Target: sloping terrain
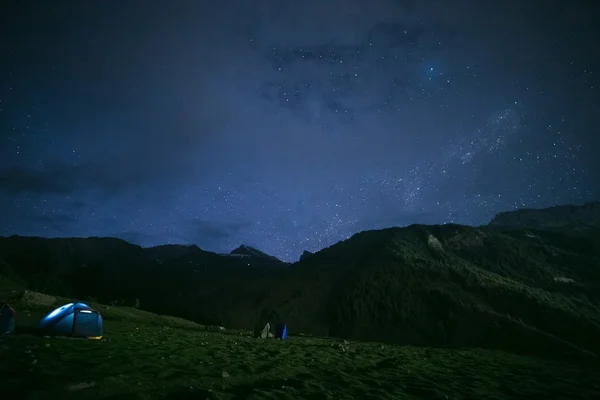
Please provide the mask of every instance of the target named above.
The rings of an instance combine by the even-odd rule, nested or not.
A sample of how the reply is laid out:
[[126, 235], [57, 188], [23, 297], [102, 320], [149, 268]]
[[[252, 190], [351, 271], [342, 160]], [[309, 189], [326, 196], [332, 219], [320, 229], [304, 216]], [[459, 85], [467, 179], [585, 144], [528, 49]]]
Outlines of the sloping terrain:
[[[558, 222], [551, 229], [493, 224], [479, 228], [456, 225], [407, 227], [362, 232], [286, 267], [274, 266], [269, 256], [253, 257], [220, 255], [204, 251], [195, 246], [165, 246], [146, 250], [115, 239], [49, 239], [12, 237], [0, 239], [0, 265], [4, 274], [34, 290], [114, 304], [136, 305], [145, 310], [187, 318], [201, 323], [248, 329], [254, 326], [261, 315], [274, 311], [286, 320], [292, 332], [403, 344], [420, 345], [484, 347], [539, 354], [600, 354], [600, 242], [600, 228], [590, 223], [583, 229], [556, 229]], [[554, 209], [547, 209], [544, 215], [544, 221], [551, 221]]]
[[588, 233], [579, 235], [550, 232], [510, 231], [448, 225], [444, 226], [415, 226], [360, 233], [293, 266], [265, 304], [274, 304], [291, 324], [320, 334], [401, 343], [491, 347], [522, 351], [556, 352], [585, 350], [599, 354], [600, 347], [596, 339], [600, 333], [600, 235]]
[[13, 297], [13, 303], [19, 315], [16, 335], [0, 336], [0, 398], [15, 399], [28, 398], [43, 399], [303, 399], [423, 399], [517, 399], [552, 398], [591, 399], [600, 397], [600, 383], [597, 378], [598, 362], [589, 359], [559, 360], [512, 354], [497, 350], [418, 347], [293, 336], [284, 341], [254, 339], [245, 331], [216, 330], [187, 321], [128, 308], [93, 304], [104, 316], [104, 338], [100, 340], [43, 337], [26, 333], [51, 307], [41, 307], [17, 300], [20, 289], [13, 284], [0, 286], [0, 297]]

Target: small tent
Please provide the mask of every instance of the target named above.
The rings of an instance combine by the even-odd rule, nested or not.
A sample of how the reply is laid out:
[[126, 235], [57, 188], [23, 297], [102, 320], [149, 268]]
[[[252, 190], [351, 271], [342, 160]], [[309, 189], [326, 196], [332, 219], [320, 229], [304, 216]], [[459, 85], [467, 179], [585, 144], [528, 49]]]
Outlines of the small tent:
[[272, 329], [271, 323], [267, 322], [263, 329], [261, 330], [257, 336], [259, 338], [264, 339], [269, 338], [273, 338], [275, 335], [274, 329]]
[[69, 303], [57, 308], [48, 314], [40, 321], [39, 326], [41, 329], [52, 335], [79, 337], [94, 339], [100, 339], [102, 336], [102, 316], [98, 311], [81, 302]]
[[257, 337], [262, 339], [273, 338], [286, 339], [287, 335], [287, 329], [285, 324], [272, 324], [271, 322], [267, 322], [263, 329], [258, 333]]
[[276, 338], [285, 339], [287, 336], [287, 329], [283, 319], [276, 309], [272, 308], [264, 308], [261, 312], [261, 314], [254, 329], [254, 336], [260, 338]]
[[16, 313], [13, 308], [6, 304], [0, 304], [0, 335], [9, 334], [14, 333], [15, 329], [15, 325]]
[[282, 323], [275, 325], [275, 336], [276, 338], [285, 339], [287, 338], [287, 329], [286, 324]]

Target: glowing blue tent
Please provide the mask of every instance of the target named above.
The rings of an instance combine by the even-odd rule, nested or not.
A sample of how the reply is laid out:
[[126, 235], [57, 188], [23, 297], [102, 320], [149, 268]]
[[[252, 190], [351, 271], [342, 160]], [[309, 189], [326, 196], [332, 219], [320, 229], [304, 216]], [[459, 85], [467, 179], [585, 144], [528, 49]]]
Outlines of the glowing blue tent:
[[287, 328], [286, 324], [282, 323], [278, 324], [277, 324], [275, 328], [275, 336], [276, 338], [285, 339], [287, 338]]
[[44, 317], [39, 323], [39, 327], [43, 330], [52, 335], [82, 337], [93, 339], [100, 339], [102, 336], [102, 317], [100, 313], [82, 302], [69, 303], [57, 308]]

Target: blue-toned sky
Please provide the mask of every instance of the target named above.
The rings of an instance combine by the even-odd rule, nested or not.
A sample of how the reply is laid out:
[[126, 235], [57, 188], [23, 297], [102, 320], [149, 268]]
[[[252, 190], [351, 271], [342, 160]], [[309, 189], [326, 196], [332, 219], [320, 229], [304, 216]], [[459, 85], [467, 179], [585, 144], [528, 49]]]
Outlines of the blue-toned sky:
[[286, 260], [295, 260], [304, 249], [315, 251], [362, 230], [415, 223], [486, 224], [495, 213], [520, 207], [541, 207], [600, 199], [600, 23], [600, 4], [593, 1], [469, 1], [330, 0], [184, 1], [87, 1], [27, 2], [6, 0], [0, 20], [0, 235], [79, 236], [116, 236], [145, 246], [168, 243], [194, 243], [205, 249], [226, 252], [244, 243]]

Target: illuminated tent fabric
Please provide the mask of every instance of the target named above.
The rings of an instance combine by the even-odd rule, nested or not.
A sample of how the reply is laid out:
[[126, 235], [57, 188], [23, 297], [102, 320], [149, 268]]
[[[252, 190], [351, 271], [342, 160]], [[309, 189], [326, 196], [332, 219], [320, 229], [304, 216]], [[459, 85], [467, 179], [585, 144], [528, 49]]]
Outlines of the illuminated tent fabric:
[[271, 323], [267, 322], [263, 329], [260, 332], [258, 336], [259, 338], [264, 339], [268, 338], [272, 338], [276, 335], [271, 327]]
[[282, 339], [286, 339], [287, 335], [287, 329], [286, 324], [280, 323], [282, 324], [277, 324], [275, 327], [275, 337], [278, 338]]
[[13, 308], [6, 304], [2, 304], [0, 307], [0, 335], [9, 334], [14, 333], [15, 329], [15, 325], [16, 313]]
[[257, 337], [262, 339], [273, 338], [286, 339], [287, 335], [287, 329], [286, 324], [280, 323], [282, 324], [273, 324], [268, 321], [264, 327], [257, 336]]
[[276, 338], [285, 339], [287, 336], [287, 330], [286, 325], [280, 314], [273, 308], [264, 308], [261, 312], [260, 318], [258, 319], [254, 329], [254, 336], [258, 338]]
[[93, 339], [100, 339], [102, 336], [102, 317], [100, 313], [87, 305], [79, 302], [77, 303], [69, 303], [57, 308], [44, 317], [39, 323], [39, 327], [48, 333], [54, 335], [64, 336], [83, 337]]

